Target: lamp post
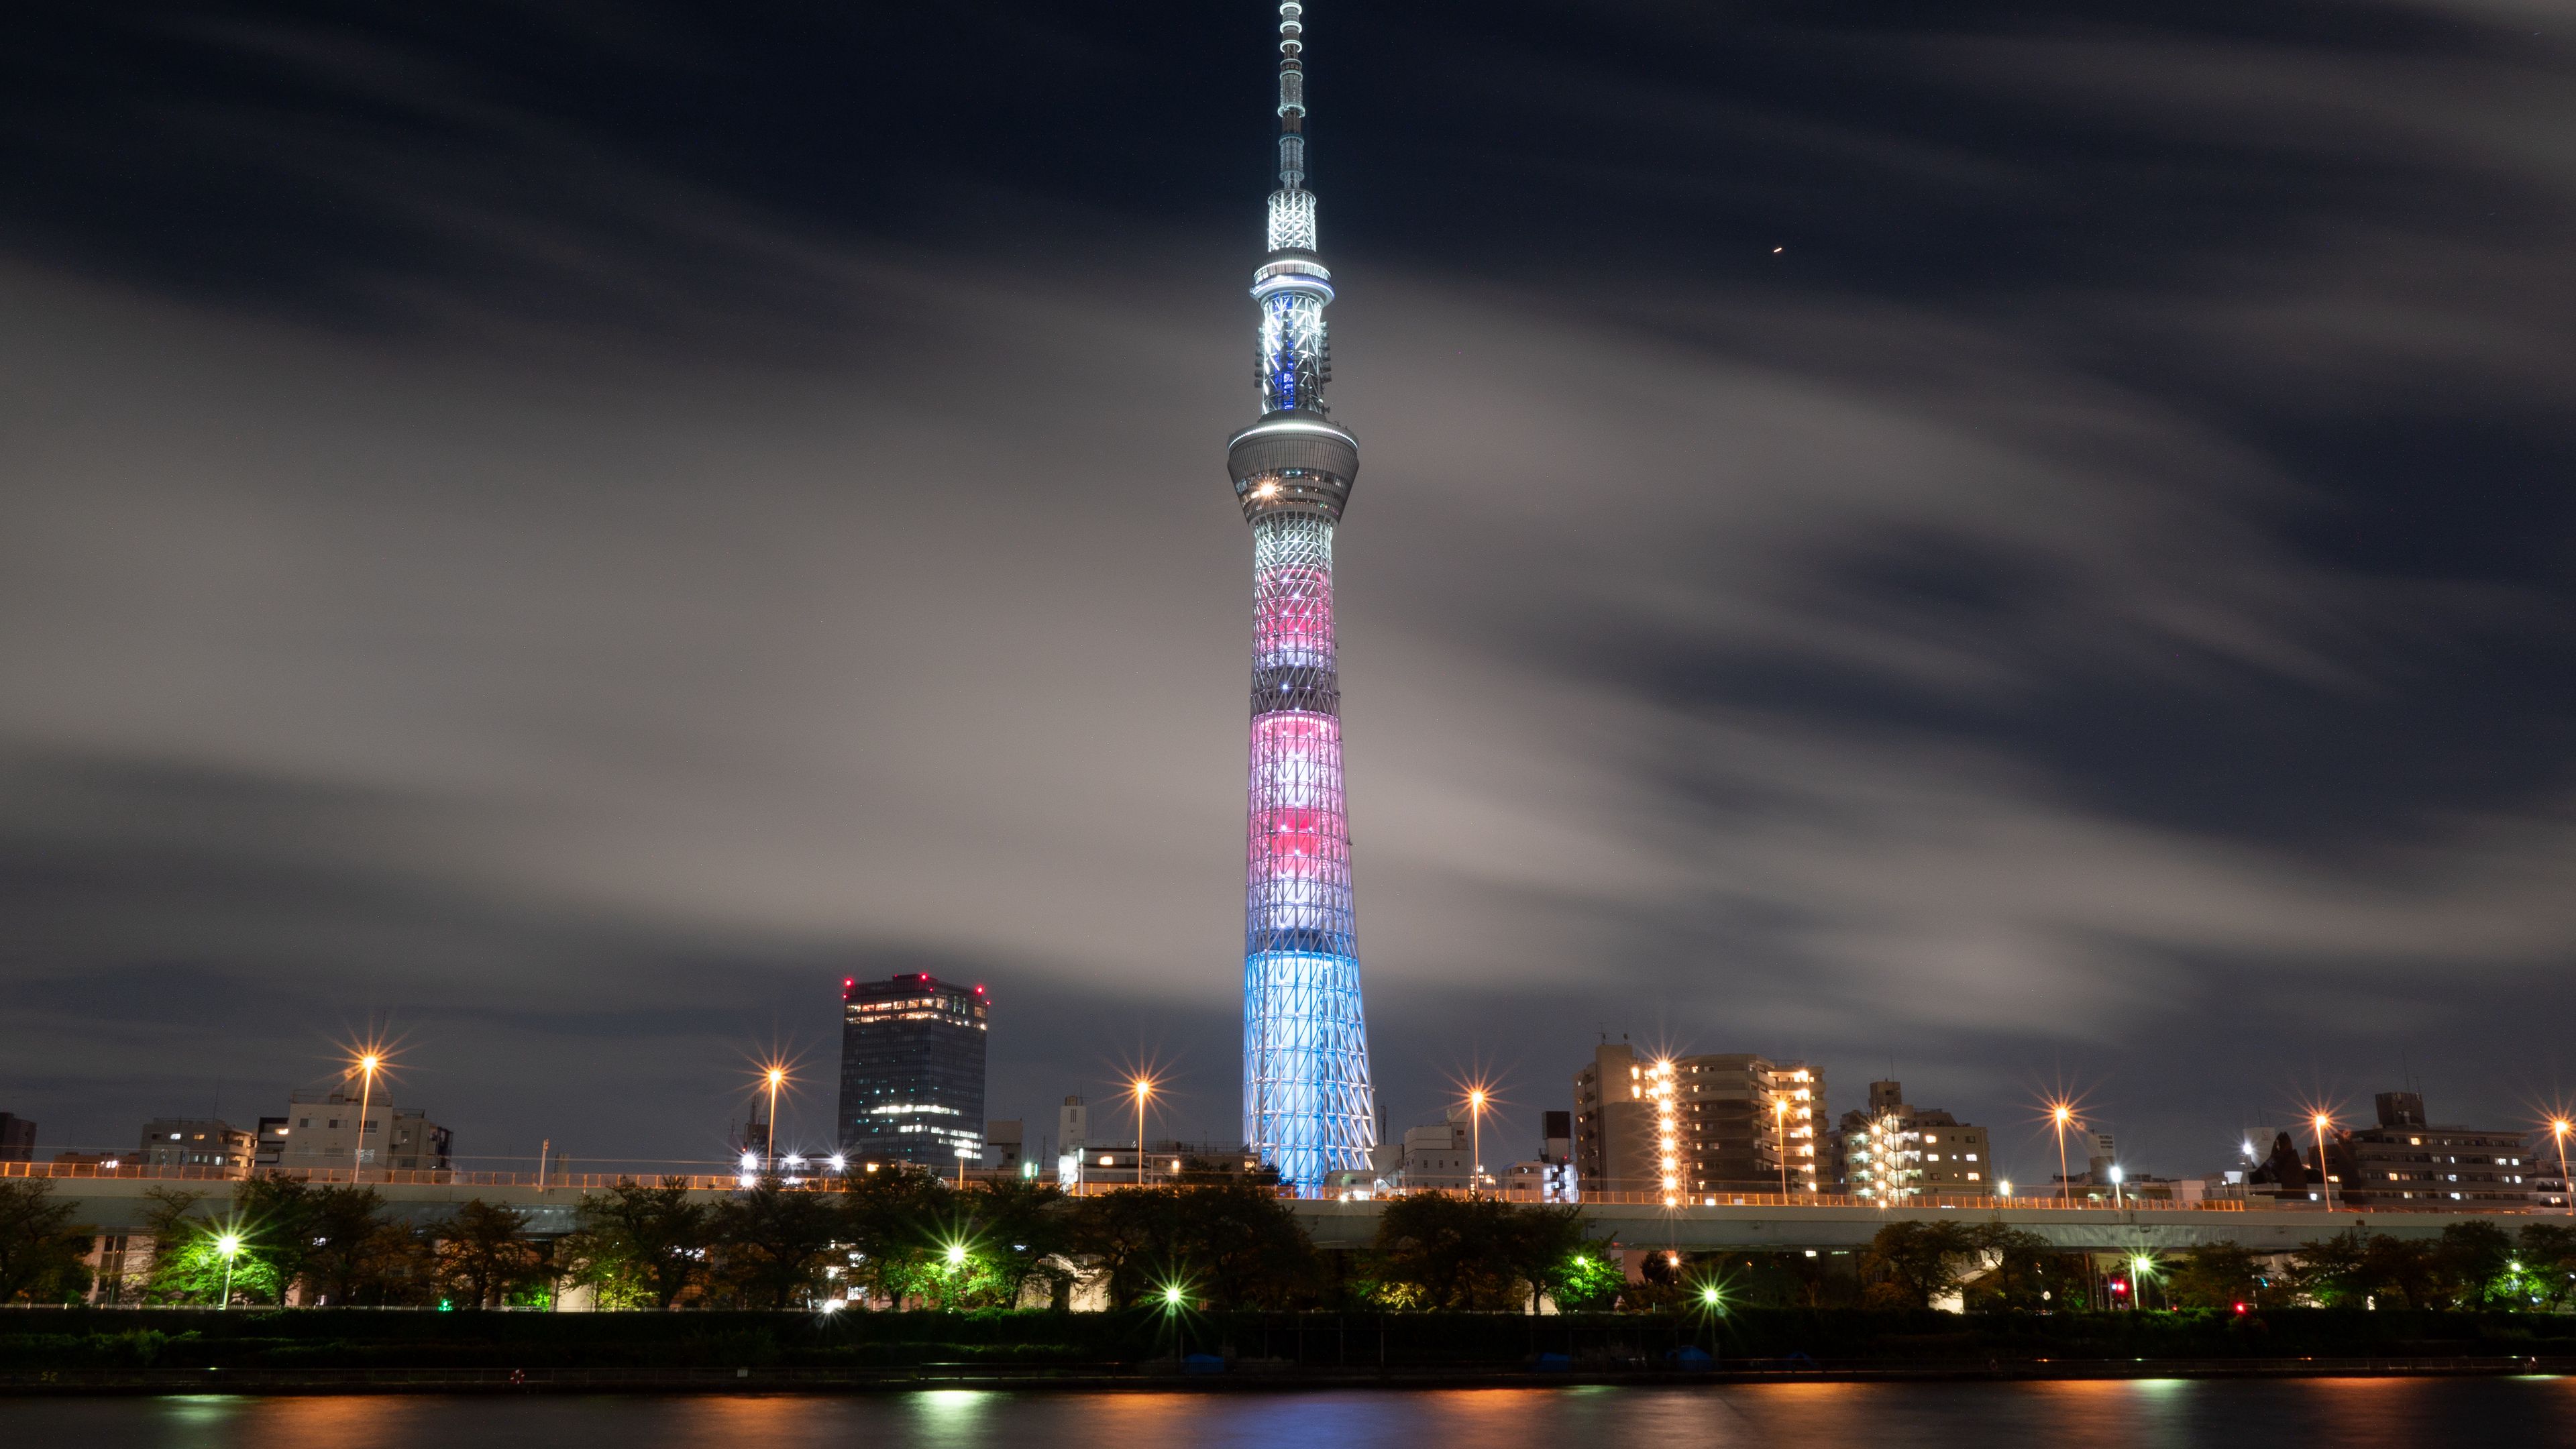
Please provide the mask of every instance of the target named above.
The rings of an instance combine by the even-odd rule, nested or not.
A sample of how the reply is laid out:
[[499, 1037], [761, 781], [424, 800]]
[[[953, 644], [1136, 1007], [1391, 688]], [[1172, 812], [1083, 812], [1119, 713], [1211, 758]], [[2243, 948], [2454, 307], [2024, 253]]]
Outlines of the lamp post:
[[767, 1099], [767, 1119], [764, 1135], [764, 1149], [765, 1165], [769, 1171], [775, 1172], [777, 1158], [775, 1148], [778, 1094], [785, 1077], [783, 1067], [771, 1066], [765, 1072]]
[[2327, 1158], [2324, 1133], [2327, 1128], [2332, 1125], [2332, 1118], [2327, 1112], [2319, 1111], [2312, 1116], [2312, 1127], [2317, 1147], [2317, 1165], [2327, 1211], [2331, 1212], [2334, 1206], [2333, 1181]]
[[2051, 1115], [2055, 1129], [2061, 1168], [2060, 1179], [2062, 1200], [2071, 1205], [2071, 1180], [2068, 1174], [2065, 1140], [2066, 1131], [2073, 1119], [2071, 1107], [2062, 1102], [2053, 1107]]
[[220, 1235], [216, 1242], [216, 1249], [225, 1262], [226, 1268], [222, 1300], [219, 1305], [219, 1311], [228, 1310], [235, 1266], [235, 1259], [242, 1246], [238, 1233], [227, 1232]]
[[1781, 1189], [1784, 1206], [1788, 1201], [1790, 1192], [1789, 1181], [1789, 1147], [1785, 1125], [1787, 1106], [1786, 1099], [1775, 1094], [1775, 1135], [1779, 1156]]
[[1481, 1185], [1481, 1116], [1487, 1096], [1482, 1088], [1473, 1088], [1468, 1092], [1467, 1100], [1471, 1113], [1471, 1156], [1470, 1197], [1478, 1196]]
[[2561, 1159], [2561, 1179], [2571, 1217], [2576, 1215], [2576, 1182], [2569, 1179], [2568, 1139], [2571, 1131], [2576, 1131], [2576, 1123], [2562, 1117], [2553, 1120], [2550, 1125]]
[[2107, 1169], [2115, 1192], [2115, 1207], [2124, 1207], [2124, 1172], [2116, 1163]]
[[383, 1064], [381, 1054], [368, 1050], [358, 1057], [356, 1067], [362, 1078], [362, 1101], [355, 1146], [353, 1150], [353, 1184], [362, 1179], [370, 1110], [373, 1079]]
[[1133, 1079], [1132, 1086], [1136, 1101], [1137, 1121], [1137, 1148], [1136, 1177], [1137, 1185], [1141, 1188], [1146, 1183], [1146, 1109], [1154, 1084], [1149, 1077], [1141, 1075]]

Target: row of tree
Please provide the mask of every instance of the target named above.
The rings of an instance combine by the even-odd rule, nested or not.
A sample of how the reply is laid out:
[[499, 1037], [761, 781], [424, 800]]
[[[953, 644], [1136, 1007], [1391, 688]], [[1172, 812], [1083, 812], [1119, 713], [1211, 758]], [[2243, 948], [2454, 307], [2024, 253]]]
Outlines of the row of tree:
[[[602, 1308], [808, 1309], [836, 1299], [884, 1307], [955, 1309], [1067, 1303], [1081, 1291], [1122, 1307], [1158, 1299], [1208, 1308], [1535, 1311], [1544, 1298], [1566, 1308], [1750, 1305], [1925, 1307], [1957, 1295], [1974, 1311], [2078, 1311], [2120, 1301], [2106, 1290], [2115, 1279], [2152, 1307], [2328, 1305], [2557, 1312], [2576, 1306], [2576, 1230], [2553, 1223], [2451, 1225], [2437, 1240], [2399, 1239], [2357, 1228], [2301, 1247], [2286, 1263], [2228, 1242], [2177, 1255], [2134, 1254], [2105, 1274], [2094, 1258], [1999, 1223], [1893, 1222], [1861, 1254], [1652, 1252], [1641, 1284], [1626, 1281], [1618, 1248], [1594, 1237], [1577, 1210], [1428, 1195], [1386, 1203], [1371, 1250], [1321, 1253], [1266, 1181], [1192, 1170], [1171, 1186], [1069, 1199], [1044, 1184], [1004, 1180], [958, 1190], [927, 1174], [872, 1174], [835, 1193], [767, 1181], [714, 1201], [696, 1200], [678, 1184], [629, 1183], [584, 1198], [570, 1236], [532, 1239], [523, 1213], [475, 1200], [428, 1224], [398, 1222], [375, 1189], [266, 1177], [239, 1184], [227, 1203], [167, 1189], [152, 1196], [153, 1256], [129, 1294], [154, 1303], [254, 1302], [353, 1305], [539, 1303], [570, 1286], [589, 1288]], [[0, 1184], [0, 1301], [73, 1301], [87, 1294], [90, 1241], [43, 1179]]]
[[[2492, 1221], [2449, 1224], [2436, 1239], [2398, 1238], [2357, 1226], [2328, 1238], [2304, 1243], [2286, 1258], [2227, 1241], [2172, 1255], [2140, 1250], [2103, 1267], [2089, 1254], [2068, 1252], [2031, 1233], [1993, 1223], [1903, 1222], [1884, 1228], [1861, 1257], [1854, 1286], [1863, 1305], [1922, 1307], [1956, 1293], [1970, 1309], [2034, 1311], [2110, 1306], [2127, 1297], [2146, 1307], [2225, 1309], [2309, 1305], [2453, 1310], [2560, 1312], [2576, 1305], [2576, 1230], [2559, 1223], [2527, 1222], [2514, 1234]], [[1823, 1277], [1810, 1272], [1802, 1297], [1809, 1307], [1828, 1299]], [[1756, 1298], [1763, 1265], [1748, 1259], [1741, 1297]]]

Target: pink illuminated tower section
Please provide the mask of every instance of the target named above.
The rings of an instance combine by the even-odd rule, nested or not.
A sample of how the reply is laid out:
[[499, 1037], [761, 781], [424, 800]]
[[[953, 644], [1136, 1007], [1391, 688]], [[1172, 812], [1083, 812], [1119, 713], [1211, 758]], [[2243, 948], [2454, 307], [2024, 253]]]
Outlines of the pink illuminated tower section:
[[1244, 1114], [1246, 1145], [1303, 1195], [1325, 1192], [1334, 1172], [1366, 1169], [1377, 1136], [1355, 935], [1335, 655], [1332, 543], [1357, 470], [1356, 440], [1327, 417], [1322, 391], [1331, 371], [1323, 312], [1335, 294], [1317, 252], [1315, 197], [1305, 189], [1303, 3], [1289, 0], [1280, 6], [1279, 187], [1269, 200], [1266, 256], [1251, 289], [1260, 311], [1255, 366], [1264, 414], [1229, 443], [1229, 474], [1255, 539], [1256, 621], [1250, 711], [1245, 989]]

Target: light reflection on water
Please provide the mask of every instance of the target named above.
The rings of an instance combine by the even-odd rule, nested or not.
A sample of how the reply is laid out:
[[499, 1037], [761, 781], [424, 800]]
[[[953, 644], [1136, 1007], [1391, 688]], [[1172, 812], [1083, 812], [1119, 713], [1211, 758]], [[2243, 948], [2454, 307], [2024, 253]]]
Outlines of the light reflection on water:
[[494, 1396], [0, 1400], [0, 1442], [85, 1449], [481, 1449], [595, 1444], [617, 1449], [1123, 1449], [1272, 1449], [1292, 1443], [1346, 1449], [1535, 1449], [1593, 1444], [1906, 1449], [2046, 1443], [2053, 1449], [2156, 1449], [2272, 1442], [2327, 1444], [2344, 1449], [2414, 1449], [2451, 1442], [2470, 1424], [2481, 1442], [2527, 1447], [2576, 1444], [2576, 1379], [2165, 1380], [2028, 1383], [1783, 1384], [1686, 1387], [1550, 1387], [1403, 1391], [1043, 1393], [949, 1388], [888, 1395]]

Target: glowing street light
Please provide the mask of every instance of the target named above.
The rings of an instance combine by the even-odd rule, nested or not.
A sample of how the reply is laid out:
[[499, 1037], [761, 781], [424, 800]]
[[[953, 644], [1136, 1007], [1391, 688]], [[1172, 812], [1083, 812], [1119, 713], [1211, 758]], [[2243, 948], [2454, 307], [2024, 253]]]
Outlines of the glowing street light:
[[351, 1071], [362, 1078], [361, 1110], [353, 1155], [353, 1183], [361, 1180], [368, 1132], [373, 1082], [386, 1063], [381, 1049], [370, 1046], [361, 1049], [351, 1065]]
[[1789, 1194], [1789, 1145], [1785, 1126], [1787, 1107], [1787, 1098], [1775, 1095], [1774, 1105], [1775, 1125], [1775, 1137], [1779, 1150], [1781, 1190], [1785, 1204]]
[[2561, 1160], [2561, 1175], [2562, 1187], [2566, 1192], [2570, 1216], [2576, 1216], [2576, 1181], [2570, 1181], [2568, 1168], [2569, 1156], [2568, 1140], [2571, 1132], [2576, 1132], [2576, 1123], [2565, 1117], [2559, 1117], [2551, 1121], [2549, 1125], [2556, 1142]]
[[219, 1310], [229, 1310], [236, 1256], [242, 1248], [242, 1240], [236, 1232], [226, 1232], [218, 1237], [215, 1245], [226, 1266], [223, 1294]]
[[2060, 1179], [2062, 1199], [2071, 1203], [2071, 1179], [2068, 1172], [2065, 1138], [2068, 1127], [2074, 1123], [2074, 1113], [2071, 1104], [2061, 1101], [2051, 1105], [2050, 1115], [2056, 1136], [2061, 1168]]
[[1469, 1088], [1466, 1099], [1471, 1115], [1471, 1165], [1470, 1194], [1475, 1197], [1481, 1184], [1481, 1116], [1487, 1100], [1486, 1091], [1481, 1087]]
[[2012, 1196], [2012, 1185], [2009, 1179], [1999, 1179], [1997, 1185], [2000, 1198], [2008, 1201]]
[[2133, 1310], [2144, 1311], [2143, 1292], [2146, 1282], [2154, 1267], [2154, 1260], [2145, 1254], [2134, 1255], [2130, 1263], [2132, 1285], [2131, 1306]]
[[782, 1066], [774, 1064], [766, 1068], [764, 1074], [768, 1101], [767, 1122], [765, 1132], [764, 1153], [774, 1165], [776, 1158], [777, 1101], [779, 1092], [788, 1075]]
[[1185, 1304], [1185, 1289], [1179, 1283], [1165, 1286], [1161, 1296], [1168, 1311], [1177, 1311]]
[[1136, 1180], [1141, 1188], [1146, 1182], [1146, 1109], [1155, 1084], [1149, 1076], [1140, 1074], [1131, 1080], [1131, 1089], [1135, 1098], [1137, 1118], [1137, 1149]]
[[2327, 1212], [2333, 1210], [2333, 1181], [2326, 1153], [2324, 1133], [2334, 1122], [2329, 1113], [2321, 1110], [2312, 1115], [2311, 1123], [2317, 1146], [2318, 1173], [2324, 1190], [2324, 1200]]
[[967, 1260], [968, 1254], [966, 1246], [961, 1242], [951, 1242], [945, 1250], [946, 1261], [951, 1269], [963, 1266]]

